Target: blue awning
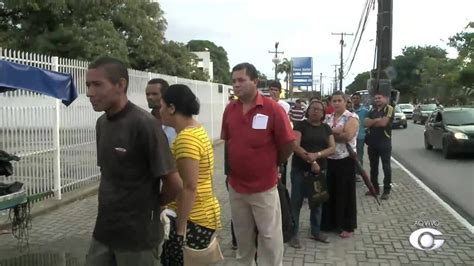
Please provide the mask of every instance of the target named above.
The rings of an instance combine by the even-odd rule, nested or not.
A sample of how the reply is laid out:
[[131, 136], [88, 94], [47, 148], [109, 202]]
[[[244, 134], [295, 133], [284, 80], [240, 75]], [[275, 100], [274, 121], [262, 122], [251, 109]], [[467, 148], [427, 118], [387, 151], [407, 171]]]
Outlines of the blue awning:
[[3, 92], [20, 89], [39, 93], [53, 97], [62, 100], [64, 105], [68, 106], [78, 97], [72, 76], [69, 74], [46, 70], [39, 68], [7, 61], [0, 60], [0, 93]]

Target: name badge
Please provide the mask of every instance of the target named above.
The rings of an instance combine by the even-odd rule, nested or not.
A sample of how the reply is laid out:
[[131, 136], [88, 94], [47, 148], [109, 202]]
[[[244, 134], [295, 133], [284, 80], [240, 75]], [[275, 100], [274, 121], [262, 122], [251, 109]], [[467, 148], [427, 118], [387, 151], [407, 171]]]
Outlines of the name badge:
[[267, 127], [268, 120], [268, 116], [266, 115], [260, 114], [256, 114], [253, 119], [252, 128], [255, 129], [266, 129]]

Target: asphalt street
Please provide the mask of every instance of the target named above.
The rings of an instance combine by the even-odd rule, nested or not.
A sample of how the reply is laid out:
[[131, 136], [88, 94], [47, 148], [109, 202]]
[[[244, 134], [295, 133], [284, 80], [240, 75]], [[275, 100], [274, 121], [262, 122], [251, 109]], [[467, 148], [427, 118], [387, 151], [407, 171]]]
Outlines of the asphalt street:
[[473, 225], [474, 223], [474, 155], [463, 155], [457, 156], [453, 159], [444, 159], [440, 150], [425, 150], [423, 139], [424, 126], [418, 124], [414, 124], [409, 120], [407, 129], [393, 129], [392, 153], [393, 157], [400, 162], [409, 170], [413, 173], [452, 207], [461, 215]]

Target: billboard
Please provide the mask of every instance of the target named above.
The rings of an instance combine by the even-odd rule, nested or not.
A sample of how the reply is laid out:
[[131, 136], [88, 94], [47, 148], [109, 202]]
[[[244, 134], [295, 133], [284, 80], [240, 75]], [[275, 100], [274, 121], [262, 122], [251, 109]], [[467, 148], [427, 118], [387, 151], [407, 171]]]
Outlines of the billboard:
[[313, 85], [313, 64], [312, 57], [294, 57], [290, 60], [292, 60], [292, 86], [295, 87], [295, 86], [300, 87], [306, 86], [307, 87], [312, 87]]

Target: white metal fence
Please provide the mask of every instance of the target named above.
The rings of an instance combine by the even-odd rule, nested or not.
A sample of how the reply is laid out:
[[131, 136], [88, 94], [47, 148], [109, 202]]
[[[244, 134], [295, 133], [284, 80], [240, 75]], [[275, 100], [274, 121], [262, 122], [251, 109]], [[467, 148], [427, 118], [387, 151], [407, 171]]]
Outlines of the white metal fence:
[[[0, 93], [0, 149], [21, 156], [21, 161], [14, 163], [14, 175], [8, 178], [0, 177], [0, 182], [9, 182], [14, 180], [24, 182], [28, 195], [53, 192], [59, 200], [62, 192], [74, 189], [99, 179], [99, 170], [96, 165], [95, 123], [100, 114], [93, 111], [86, 96], [85, 75], [87, 70], [88, 62], [9, 50], [0, 48], [0, 59], [66, 73], [71, 73], [75, 81], [79, 97], [68, 108], [61, 104], [59, 100], [27, 91], [16, 91]], [[145, 94], [145, 88], [148, 81], [152, 78], [163, 78], [171, 84], [180, 83], [188, 85], [200, 100], [201, 106], [201, 112], [197, 118], [205, 127], [210, 137], [214, 141], [219, 138], [222, 116], [228, 97], [230, 86], [207, 82], [192, 80], [171, 76], [129, 69], [130, 82], [128, 92], [128, 96], [131, 101], [147, 110]]]

